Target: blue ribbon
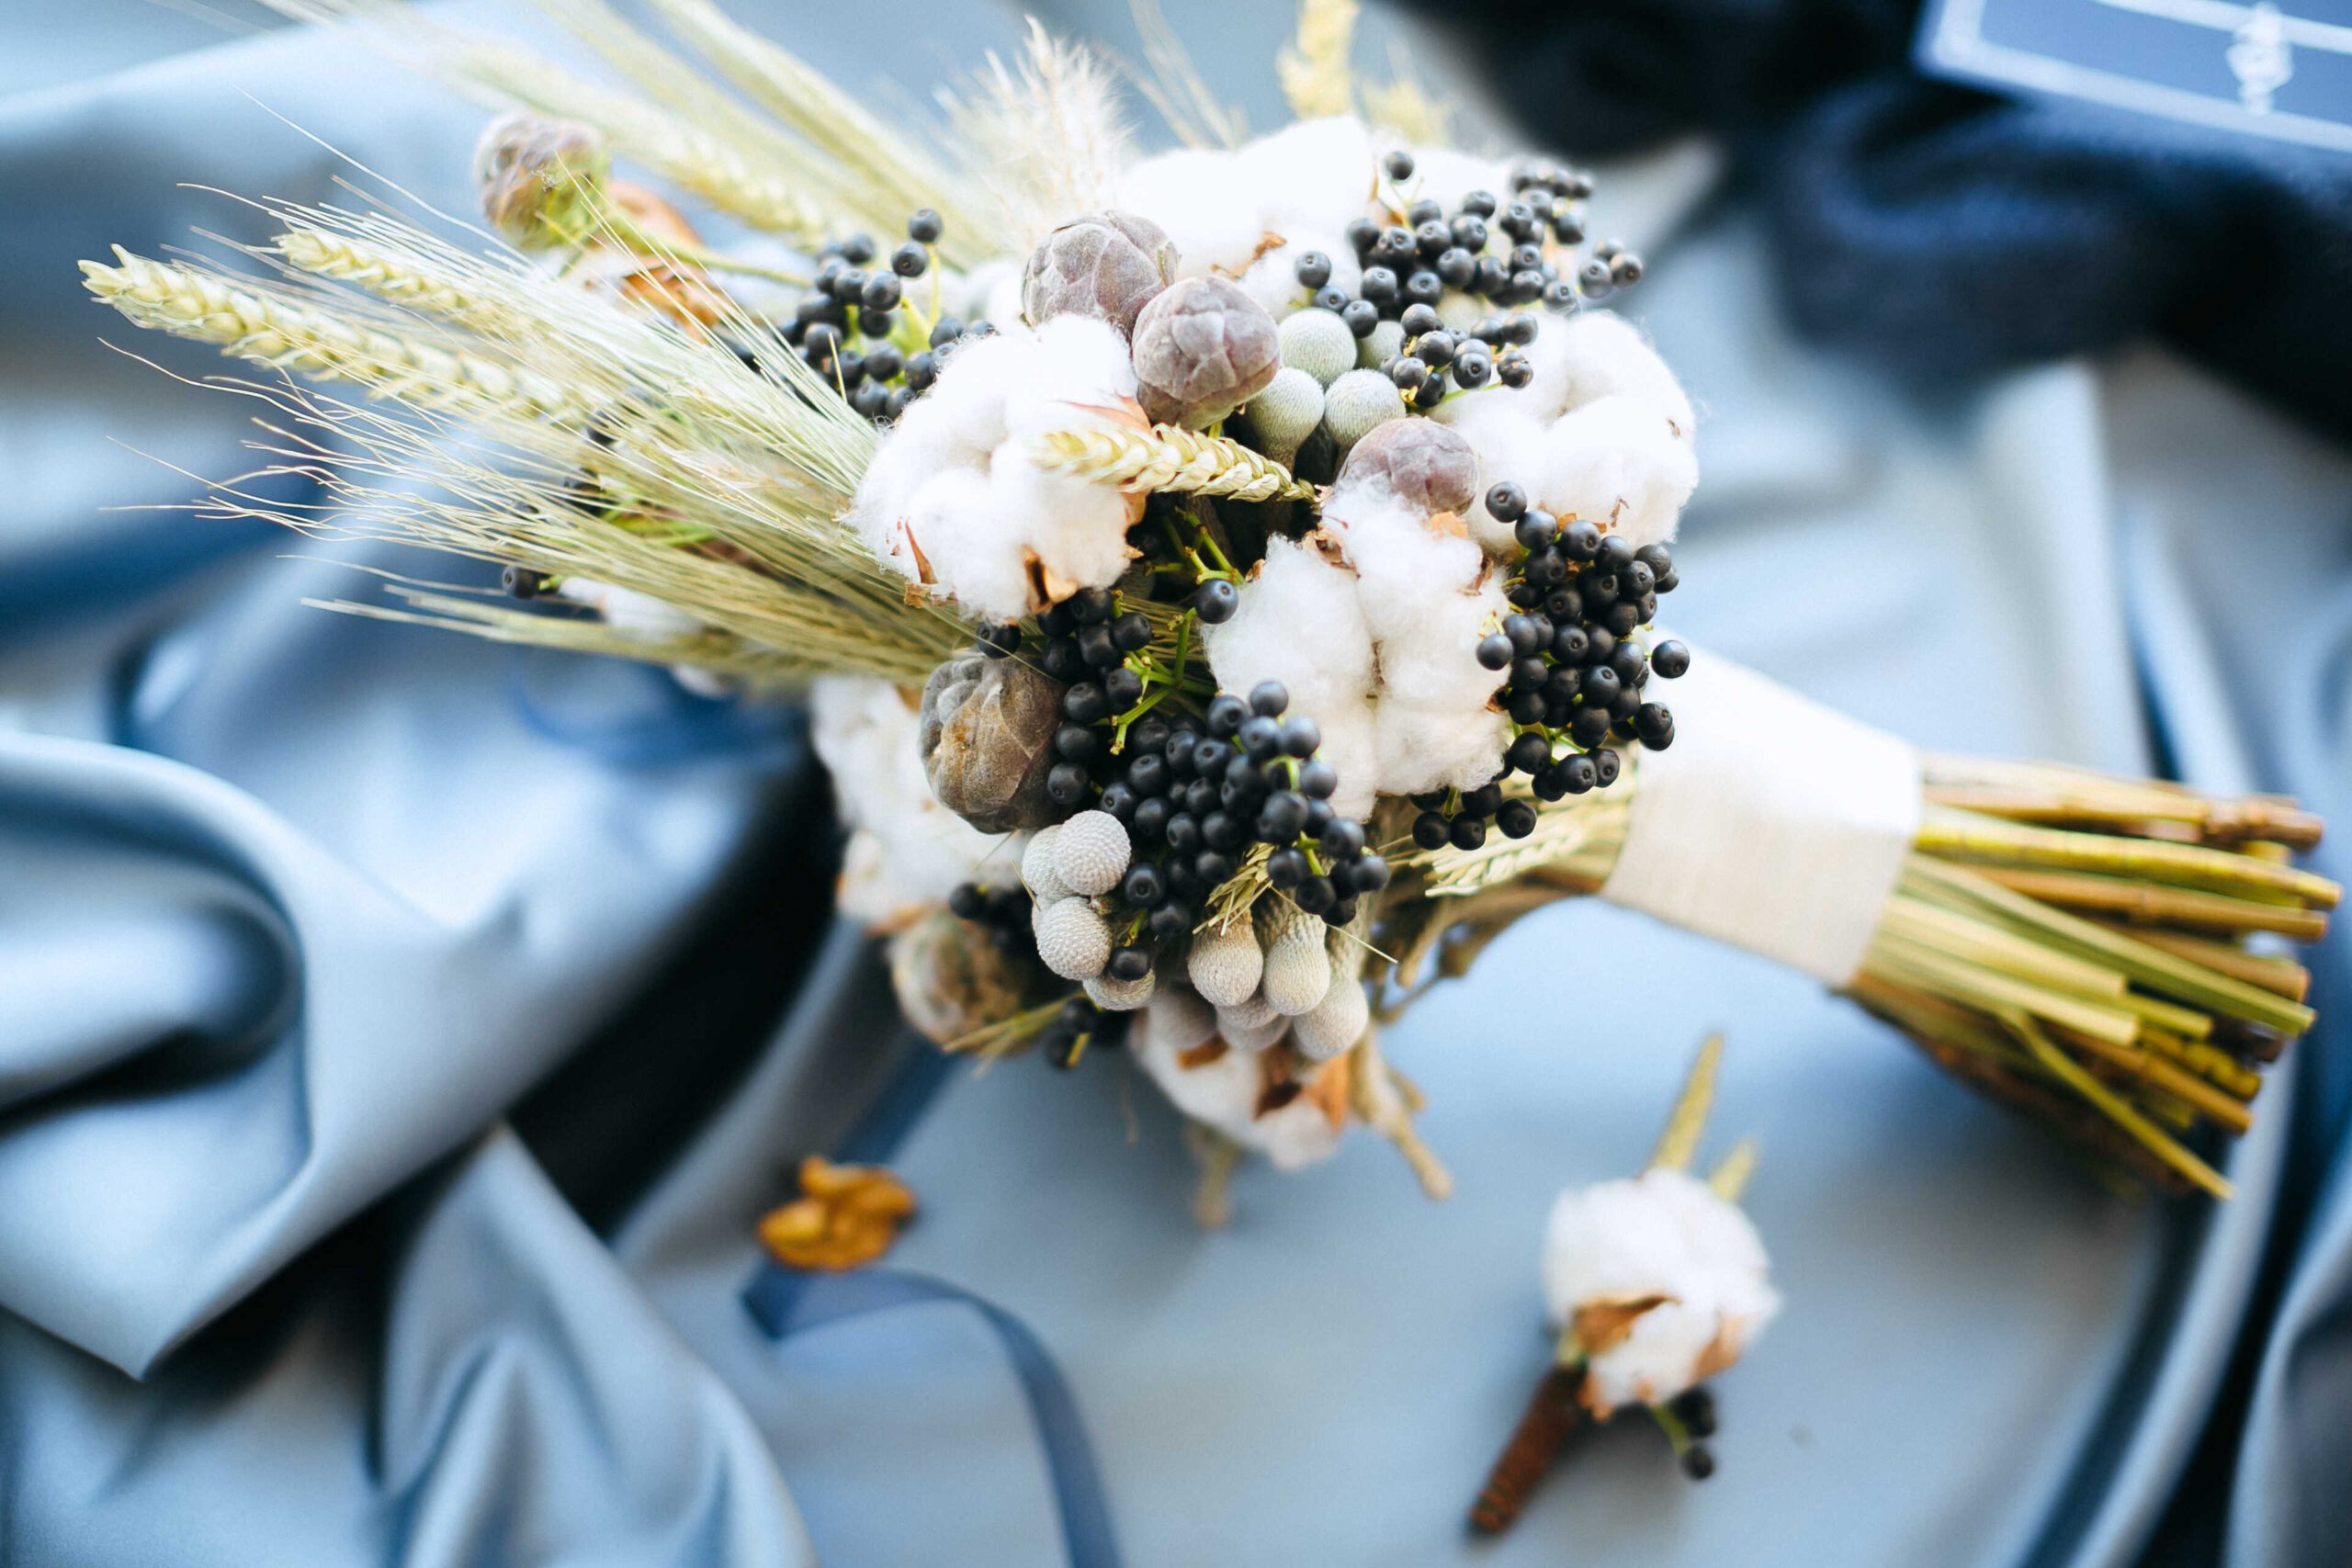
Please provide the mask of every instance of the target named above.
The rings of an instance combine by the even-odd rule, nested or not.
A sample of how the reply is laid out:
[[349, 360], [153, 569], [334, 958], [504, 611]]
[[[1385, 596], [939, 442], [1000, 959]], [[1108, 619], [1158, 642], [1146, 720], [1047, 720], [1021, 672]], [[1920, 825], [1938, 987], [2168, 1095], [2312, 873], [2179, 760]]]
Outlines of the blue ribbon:
[[[995, 1332], [1023, 1388], [1044, 1450], [1070, 1568], [1117, 1568], [1121, 1562], [1100, 1472], [1072, 1393], [1048, 1351], [1022, 1320], [973, 1292], [929, 1276], [875, 1268], [840, 1274], [800, 1271], [764, 1263], [745, 1290], [745, 1305], [763, 1332], [775, 1341], [823, 1325], [878, 1311], [942, 1301], [971, 1305]], [[948, 1057], [920, 1039], [910, 1041], [908, 1060], [837, 1154], [845, 1163], [886, 1162], [919, 1121], [948, 1073]]]

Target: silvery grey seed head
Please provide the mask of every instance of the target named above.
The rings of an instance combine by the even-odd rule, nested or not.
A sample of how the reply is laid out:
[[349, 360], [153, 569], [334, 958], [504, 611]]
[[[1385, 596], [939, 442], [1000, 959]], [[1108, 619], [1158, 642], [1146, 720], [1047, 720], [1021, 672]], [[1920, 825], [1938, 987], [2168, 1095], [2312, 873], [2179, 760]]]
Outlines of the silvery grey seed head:
[[936, 800], [985, 833], [1002, 833], [1037, 829], [1051, 823], [1056, 813], [1045, 784], [1055, 760], [1050, 744], [1059, 721], [1062, 686], [1023, 660], [967, 653], [950, 659], [938, 667], [925, 685], [917, 733], [927, 780]]
[[1278, 329], [1270, 313], [1237, 284], [1219, 276], [1181, 279], [1149, 302], [1135, 322], [1133, 351], [1140, 400], [1148, 416], [1157, 423], [1202, 428], [1228, 415], [1267, 386], [1280, 368]]
[[1116, 210], [1084, 215], [1056, 230], [1035, 248], [1024, 268], [1022, 294], [1023, 314], [1034, 327], [1057, 315], [1078, 313], [1103, 320], [1132, 335], [1138, 313], [1173, 281], [1179, 255], [1164, 231], [1147, 219]]
[[1361, 438], [1351, 450], [1339, 476], [1338, 485], [1370, 484], [1385, 488], [1408, 505], [1426, 513], [1465, 511], [1477, 493], [1477, 458], [1469, 440], [1455, 430], [1428, 418], [1404, 417], [1380, 423]]

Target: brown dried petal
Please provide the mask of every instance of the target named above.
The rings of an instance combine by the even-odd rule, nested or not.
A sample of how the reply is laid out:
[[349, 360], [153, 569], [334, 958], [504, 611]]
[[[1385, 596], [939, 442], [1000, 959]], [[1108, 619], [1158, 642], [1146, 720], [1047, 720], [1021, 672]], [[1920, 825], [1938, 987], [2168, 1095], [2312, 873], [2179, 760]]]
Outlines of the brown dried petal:
[[951, 659], [936, 669], [923, 690], [918, 740], [933, 797], [983, 832], [999, 833], [1039, 829], [1056, 818], [1044, 782], [1054, 762], [1050, 742], [1059, 719], [1062, 685], [1018, 659], [993, 660], [972, 652]]
[[1182, 279], [1152, 300], [1137, 319], [1134, 334], [1134, 355], [1140, 400], [1153, 421], [1200, 428], [1226, 417], [1270, 384], [1280, 367], [1279, 332], [1270, 313], [1237, 284], [1220, 276]]
[[1456, 430], [1429, 419], [1409, 417], [1390, 420], [1375, 427], [1356, 443], [1340, 470], [1338, 484], [1378, 483], [1424, 515], [1460, 513], [1467, 509], [1476, 493], [1477, 460], [1470, 442]]
[[1033, 326], [1056, 316], [1071, 313], [1098, 317], [1131, 335], [1139, 312], [1174, 279], [1178, 253], [1163, 231], [1145, 218], [1114, 210], [1081, 216], [1054, 231], [1034, 250], [1023, 271], [1023, 312]]

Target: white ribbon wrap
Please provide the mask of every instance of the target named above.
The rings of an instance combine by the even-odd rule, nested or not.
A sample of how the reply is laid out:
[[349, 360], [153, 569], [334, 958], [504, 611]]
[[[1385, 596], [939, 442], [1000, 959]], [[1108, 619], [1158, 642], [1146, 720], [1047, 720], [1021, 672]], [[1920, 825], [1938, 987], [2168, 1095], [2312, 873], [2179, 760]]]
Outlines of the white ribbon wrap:
[[1699, 652], [1687, 675], [1657, 693], [1676, 716], [1676, 742], [1663, 752], [1642, 752], [1626, 840], [1601, 897], [1804, 970], [1835, 987], [1851, 979], [1861, 960], [1919, 824], [1922, 781], [1917, 753], [1907, 743], [1836, 713], [1728, 660]]

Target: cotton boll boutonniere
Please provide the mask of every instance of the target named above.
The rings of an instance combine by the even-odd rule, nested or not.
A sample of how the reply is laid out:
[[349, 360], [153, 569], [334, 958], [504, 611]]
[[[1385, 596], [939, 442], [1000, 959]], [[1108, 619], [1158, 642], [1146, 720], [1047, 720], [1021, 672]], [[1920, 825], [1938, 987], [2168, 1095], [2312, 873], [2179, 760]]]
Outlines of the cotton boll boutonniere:
[[1780, 1309], [1762, 1241], [1736, 1201], [1755, 1162], [1752, 1144], [1742, 1142], [1703, 1181], [1689, 1172], [1711, 1105], [1722, 1040], [1713, 1036], [1703, 1046], [1653, 1156], [1640, 1176], [1563, 1191], [1553, 1208], [1544, 1244], [1541, 1270], [1548, 1326], [1557, 1335], [1555, 1356], [1470, 1512], [1473, 1529], [1496, 1533], [1512, 1524], [1566, 1438], [1586, 1419], [1603, 1424], [1628, 1409], [1642, 1408], [1666, 1431], [1687, 1475], [1702, 1480], [1713, 1472], [1714, 1403], [1703, 1382], [1734, 1365]]

